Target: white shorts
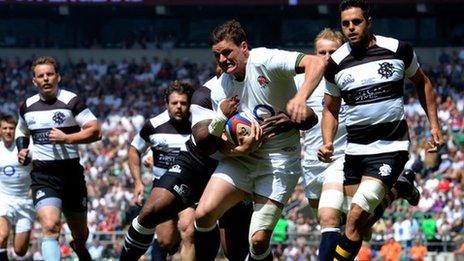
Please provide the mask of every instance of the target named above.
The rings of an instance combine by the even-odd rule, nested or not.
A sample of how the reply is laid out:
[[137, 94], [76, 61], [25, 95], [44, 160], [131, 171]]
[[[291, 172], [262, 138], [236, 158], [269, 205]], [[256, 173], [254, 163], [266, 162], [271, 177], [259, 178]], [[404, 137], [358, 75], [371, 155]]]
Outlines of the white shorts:
[[10, 223], [15, 227], [15, 232], [20, 233], [27, 232], [31, 230], [35, 217], [35, 210], [33, 204], [32, 199], [28, 198], [24, 198], [16, 197], [0, 193], [0, 216], [6, 217]]
[[212, 176], [220, 178], [224, 180], [238, 188], [250, 193], [257, 194], [272, 199], [285, 205], [292, 194], [301, 174], [300, 157], [274, 157], [265, 162], [261, 161], [253, 162], [247, 157], [229, 157], [221, 160]]
[[336, 158], [334, 162], [330, 163], [324, 163], [318, 160], [307, 160], [303, 161], [302, 165], [303, 175], [303, 183], [305, 190], [306, 197], [310, 199], [319, 199], [322, 191], [322, 186], [326, 183], [339, 183], [343, 184], [344, 176], [343, 167], [344, 169], [344, 155], [341, 155]]

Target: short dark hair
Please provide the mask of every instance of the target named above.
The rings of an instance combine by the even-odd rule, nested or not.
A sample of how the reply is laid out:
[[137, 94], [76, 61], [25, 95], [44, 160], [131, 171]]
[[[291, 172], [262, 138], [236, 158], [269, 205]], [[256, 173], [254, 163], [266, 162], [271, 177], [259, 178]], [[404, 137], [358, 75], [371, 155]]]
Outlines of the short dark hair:
[[32, 63], [31, 68], [33, 76], [35, 76], [34, 74], [34, 70], [37, 65], [46, 64], [52, 65], [54, 67], [55, 73], [59, 74], [59, 65], [56, 59], [52, 57], [48, 56], [44, 56], [38, 58]]
[[3, 122], [5, 122], [16, 125], [17, 123], [17, 122], [16, 118], [12, 115], [8, 115], [10, 114], [6, 115], [1, 115], [0, 118], [0, 123]]
[[366, 0], [342, 0], [339, 6], [339, 9], [340, 13], [348, 9], [353, 8], [359, 8], [363, 11], [363, 15], [366, 19], [370, 17], [370, 9], [369, 5]]
[[187, 95], [189, 105], [191, 102], [191, 98], [193, 94], [194, 90], [191, 84], [177, 80], [171, 82], [167, 89], [165, 91], [165, 99], [166, 103], [169, 103], [169, 97], [172, 93], [185, 94]]
[[224, 24], [218, 26], [211, 32], [209, 41], [211, 46], [216, 44], [224, 40], [232, 40], [237, 46], [241, 44], [243, 41], [247, 42], [247, 37], [245, 32], [241, 25], [238, 21], [234, 20], [230, 20], [223, 23]]

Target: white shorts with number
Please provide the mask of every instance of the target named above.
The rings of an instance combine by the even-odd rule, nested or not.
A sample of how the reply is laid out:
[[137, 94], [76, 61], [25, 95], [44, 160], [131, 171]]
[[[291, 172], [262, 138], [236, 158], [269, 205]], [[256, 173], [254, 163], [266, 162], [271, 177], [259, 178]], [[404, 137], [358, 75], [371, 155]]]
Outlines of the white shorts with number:
[[213, 176], [224, 180], [238, 188], [250, 193], [254, 193], [266, 197], [284, 204], [286, 204], [292, 194], [295, 187], [301, 174], [300, 157], [276, 156], [266, 161], [260, 160], [253, 161], [251, 157], [230, 157], [222, 159], [219, 163]]
[[324, 163], [318, 160], [304, 160], [302, 164], [303, 175], [303, 179], [306, 197], [310, 199], [319, 199], [322, 191], [322, 187], [324, 183], [339, 183], [343, 184], [344, 176], [343, 168], [344, 166], [344, 155], [340, 155], [331, 163]]
[[11, 225], [15, 226], [15, 233], [21, 233], [26, 232], [31, 230], [35, 217], [35, 210], [33, 204], [32, 199], [28, 198], [23, 198], [11, 196], [0, 192], [0, 216], [5, 217], [9, 221]]

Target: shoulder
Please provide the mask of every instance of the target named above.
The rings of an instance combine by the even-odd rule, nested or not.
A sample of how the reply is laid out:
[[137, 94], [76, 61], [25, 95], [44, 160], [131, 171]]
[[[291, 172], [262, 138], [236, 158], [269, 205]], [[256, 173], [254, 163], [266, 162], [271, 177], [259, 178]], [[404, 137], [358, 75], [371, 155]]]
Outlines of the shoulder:
[[73, 100], [75, 101], [79, 100], [77, 94], [73, 93], [73, 92], [62, 89], [60, 89], [58, 95], [57, 94], [57, 99], [65, 104], [71, 104], [69, 103]]
[[167, 109], [160, 114], [150, 119], [149, 121], [153, 128], [155, 128], [169, 121], [170, 119]]
[[22, 104], [24, 107], [25, 108], [29, 107], [40, 100], [40, 96], [41, 95], [37, 94], [35, 95], [34, 95], [26, 99], [24, 103]]
[[398, 49], [400, 41], [394, 38], [377, 35], [375, 35], [376, 41], [376, 45], [383, 48], [387, 49], [395, 53], [399, 50]]
[[330, 63], [334, 63], [331, 65], [339, 65], [345, 58], [349, 56], [351, 52], [351, 48], [348, 42], [346, 43], [345, 43], [340, 47], [331, 55], [331, 60], [330, 58], [329, 64], [330, 66]]

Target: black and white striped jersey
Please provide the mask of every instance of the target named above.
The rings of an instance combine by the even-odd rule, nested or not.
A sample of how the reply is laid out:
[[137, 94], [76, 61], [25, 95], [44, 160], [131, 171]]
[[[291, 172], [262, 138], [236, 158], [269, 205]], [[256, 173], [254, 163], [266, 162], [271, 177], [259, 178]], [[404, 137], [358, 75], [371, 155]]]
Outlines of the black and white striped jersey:
[[[212, 104], [211, 91], [219, 82], [218, 78], [214, 76], [210, 79], [194, 92], [191, 102], [192, 127], [199, 122], [204, 120], [216, 118], [216, 112], [213, 111]], [[211, 158], [220, 159], [221, 157], [220, 153], [218, 152], [214, 154], [209, 157], [204, 156], [202, 152], [198, 148], [195, 143], [194, 137], [192, 136], [186, 143], [187, 148], [188, 152], [192, 154], [197, 160], [201, 162], [206, 161], [211, 161]]]
[[407, 151], [409, 147], [409, 139], [407, 123], [404, 118], [403, 89], [405, 79], [413, 76], [419, 68], [416, 56], [411, 45], [394, 39], [375, 35], [376, 44], [366, 50], [352, 49], [349, 43], [342, 45], [330, 58], [325, 75], [327, 81], [326, 92], [333, 96], [342, 97], [347, 105], [346, 117], [347, 134], [348, 132], [346, 154], [353, 155], [363, 155], [376, 154], [397, 151]]
[[148, 147], [150, 147], [153, 153], [154, 165], [153, 172], [155, 178], [160, 178], [173, 163], [175, 159], [179, 154], [181, 150], [185, 150], [185, 143], [188, 139], [191, 133], [191, 123], [189, 117], [184, 121], [177, 122], [177, 121], [171, 119], [167, 110], [152, 118], [146, 122], [138, 134], [134, 138], [131, 144], [139, 153], [144, 154]]
[[79, 158], [77, 144], [52, 144], [49, 140], [49, 134], [52, 128], [57, 128], [67, 134], [76, 133], [80, 131], [82, 126], [91, 121], [96, 121], [97, 119], [91, 111], [87, 108], [85, 104], [75, 93], [61, 89], [59, 89], [55, 99], [48, 101], [41, 100], [39, 93], [29, 98], [20, 106], [19, 115], [18, 127], [21, 132], [32, 137], [33, 143], [32, 149], [33, 160], [46, 161], [62, 160]]

